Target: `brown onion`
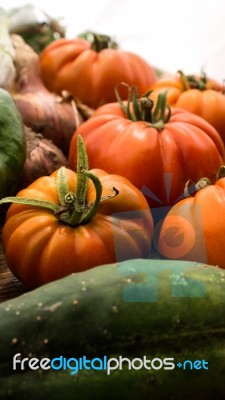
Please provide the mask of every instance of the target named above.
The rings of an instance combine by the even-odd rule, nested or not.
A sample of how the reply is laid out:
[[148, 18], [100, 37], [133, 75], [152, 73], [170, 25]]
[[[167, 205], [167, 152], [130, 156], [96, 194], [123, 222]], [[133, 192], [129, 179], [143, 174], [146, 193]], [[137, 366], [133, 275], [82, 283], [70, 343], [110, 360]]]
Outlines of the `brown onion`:
[[39, 177], [49, 175], [62, 166], [67, 166], [67, 160], [61, 150], [49, 140], [45, 138], [40, 134], [34, 132], [29, 128], [25, 126], [26, 142], [26, 159], [20, 185], [20, 189], [24, 188], [33, 182]]
[[15, 52], [15, 63], [17, 74], [15, 85], [16, 88], [13, 97], [18, 109], [21, 113], [25, 125], [31, 127], [36, 132], [41, 133], [45, 137], [52, 140], [67, 155], [71, 138], [75, 130], [83, 120], [81, 113], [76, 109], [75, 101], [72, 107], [70, 96], [59, 96], [53, 93], [49, 92], [42, 82], [38, 56], [30, 46], [26, 44], [20, 36], [13, 34], [11, 37]]

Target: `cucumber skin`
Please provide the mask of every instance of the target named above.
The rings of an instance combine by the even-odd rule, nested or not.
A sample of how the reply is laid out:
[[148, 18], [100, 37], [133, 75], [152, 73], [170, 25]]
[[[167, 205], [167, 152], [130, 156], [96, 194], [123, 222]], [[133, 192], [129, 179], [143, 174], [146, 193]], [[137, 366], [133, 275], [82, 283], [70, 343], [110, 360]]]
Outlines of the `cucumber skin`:
[[[0, 305], [0, 398], [25, 399], [31, 392], [33, 399], [43, 399], [53, 393], [55, 399], [61, 399], [65, 392], [68, 398], [86, 399], [93, 398], [93, 390], [98, 392], [96, 399], [105, 399], [106, 389], [114, 399], [119, 390], [119, 399], [128, 399], [144, 398], [145, 394], [155, 399], [213, 399], [225, 400], [225, 385], [223, 376], [225, 372], [225, 285], [223, 269], [189, 262], [139, 259], [98, 267], [83, 273], [75, 274], [41, 287]], [[209, 363], [209, 370], [183, 371], [177, 368], [172, 371], [149, 371], [144, 369], [137, 371], [115, 371], [109, 376], [99, 371], [80, 371], [75, 378], [69, 371], [44, 371], [40, 374], [36, 371], [12, 371], [12, 358], [17, 353], [21, 353], [24, 358], [30, 353], [40, 359], [46, 357], [52, 358], [62, 355], [69, 358], [85, 355], [91, 358], [106, 355], [110, 357], [122, 355], [132, 358], [146, 356], [150, 357], [173, 357], [178, 361], [188, 359], [206, 359]], [[124, 301], [127, 289], [132, 286], [138, 290], [140, 284], [145, 285], [147, 276], [149, 282], [153, 281], [158, 275], [158, 301], [151, 302], [139, 301]], [[204, 286], [204, 294], [200, 297], [185, 297], [190, 278]], [[171, 288], [171, 272], [173, 272], [173, 280], [179, 287], [179, 297], [172, 297]]]
[[182, 371], [160, 371], [160, 373], [143, 370], [137, 371], [132, 370], [130, 371], [123, 370], [114, 372], [109, 376], [99, 371], [78, 373], [77, 377], [71, 377], [69, 372], [60, 373], [54, 372], [41, 375], [37, 374], [33, 371], [23, 374], [19, 374], [0, 380], [1, 387], [0, 392], [1, 399], [16, 400], [23, 400], [30, 398], [37, 400], [47, 400], [51, 395], [54, 400], [70, 399], [87, 400], [98, 399], [103, 400], [107, 399], [132, 400], [142, 399], [165, 400], [224, 400], [225, 396], [224, 379], [224, 373], [225, 363], [223, 362], [222, 368], [217, 374], [210, 372], [203, 373], [190, 371], [190, 373]]

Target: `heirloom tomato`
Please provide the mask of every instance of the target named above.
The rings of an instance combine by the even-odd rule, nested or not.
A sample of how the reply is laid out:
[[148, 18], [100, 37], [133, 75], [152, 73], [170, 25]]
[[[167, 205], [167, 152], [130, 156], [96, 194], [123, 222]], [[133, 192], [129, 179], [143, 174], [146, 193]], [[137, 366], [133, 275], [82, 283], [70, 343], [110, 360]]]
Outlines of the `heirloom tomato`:
[[173, 259], [181, 259], [202, 262], [217, 266], [225, 269], [224, 244], [225, 238], [225, 167], [221, 167], [218, 175], [218, 179], [214, 185], [207, 179], [200, 180], [196, 185], [197, 191], [190, 196], [182, 200], [172, 207], [162, 223], [158, 225], [157, 230], [160, 235], [156, 235], [157, 240], [155, 240], [156, 247], [161, 255], [166, 258]]
[[150, 96], [154, 100], [157, 98], [158, 94], [167, 91], [167, 101], [172, 106], [184, 109], [200, 116], [210, 123], [220, 134], [225, 143], [225, 103], [224, 86], [214, 80], [209, 78], [204, 73], [200, 76], [194, 76], [192, 75], [186, 76], [181, 72], [179, 72], [176, 77], [160, 79], [149, 87], [153, 91]]
[[36, 287], [48, 282], [61, 278], [73, 272], [80, 272], [99, 265], [116, 262], [127, 259], [140, 258], [147, 256], [150, 251], [153, 227], [152, 217], [147, 203], [143, 194], [126, 179], [117, 175], [110, 175], [102, 170], [98, 169], [88, 171], [88, 165], [81, 136], [78, 140], [79, 155], [78, 160], [77, 173], [63, 167], [49, 176], [41, 177], [29, 186], [18, 193], [16, 197], [3, 198], [0, 203], [13, 202], [8, 211], [2, 234], [3, 245], [6, 258], [9, 267], [15, 275], [29, 287]]
[[205, 175], [214, 180], [218, 169], [222, 165], [224, 158], [224, 145], [217, 131], [208, 123], [200, 117], [184, 110], [166, 106], [166, 99], [165, 95], [160, 95], [157, 102], [152, 111], [153, 103], [147, 95], [138, 100], [134, 90], [132, 108], [130, 99], [126, 104], [121, 102], [108, 104], [98, 108], [88, 120], [80, 125], [79, 129], [75, 132], [70, 144], [69, 159], [69, 165], [71, 169], [75, 168], [77, 133], [81, 134], [85, 143], [91, 168], [102, 168], [109, 173], [115, 173], [123, 176], [130, 180], [134, 185], [145, 193], [150, 206], [155, 207], [162, 205], [173, 204], [183, 193], [185, 183], [189, 179], [196, 181]]
[[[117, 84], [123, 82], [136, 85], [140, 94], [144, 93], [152, 83], [156, 81], [156, 74], [154, 70], [143, 58], [136, 54], [122, 50], [117, 49], [114, 42], [107, 36], [90, 33], [87, 37], [89, 41], [82, 38], [68, 39], [59, 39], [48, 45], [40, 56], [40, 63], [43, 80], [48, 89], [59, 94], [62, 90], [66, 90], [90, 107], [96, 108], [105, 103], [111, 102], [116, 100], [115, 93], [115, 88]], [[122, 97], [126, 96], [126, 91], [123, 91]]]

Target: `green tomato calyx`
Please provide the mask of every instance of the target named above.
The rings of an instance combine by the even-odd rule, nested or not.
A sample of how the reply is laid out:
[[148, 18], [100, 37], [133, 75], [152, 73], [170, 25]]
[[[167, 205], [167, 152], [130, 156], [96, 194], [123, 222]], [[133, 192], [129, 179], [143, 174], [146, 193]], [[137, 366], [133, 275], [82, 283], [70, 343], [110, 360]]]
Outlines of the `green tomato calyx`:
[[145, 122], [148, 127], [153, 127], [159, 131], [163, 129], [165, 124], [168, 122], [171, 116], [171, 109], [166, 100], [167, 95], [167, 91], [159, 94], [156, 105], [153, 100], [149, 97], [152, 91], [148, 91], [139, 98], [138, 95], [136, 86], [131, 87], [128, 85], [123, 83], [120, 85], [125, 85], [128, 89], [128, 98], [126, 104], [122, 101], [119, 95], [118, 88], [115, 89], [116, 98], [125, 114], [127, 118], [134, 122], [141, 121]]
[[[69, 187], [67, 175], [65, 167], [61, 167], [57, 172], [56, 179], [56, 188], [60, 204], [58, 204], [47, 201], [21, 197], [6, 197], [0, 200], [0, 204], [12, 202], [13, 203], [34, 206], [43, 208], [52, 212], [59, 221], [70, 226], [74, 227], [79, 225], [88, 223], [97, 212], [100, 204], [104, 201], [112, 198], [119, 194], [119, 192], [115, 187], [111, 188], [111, 194], [102, 197], [102, 185], [98, 177], [88, 170], [88, 159], [83, 139], [80, 135], [78, 135], [77, 144], [77, 183], [76, 192], [71, 192]], [[87, 194], [89, 179], [93, 182], [96, 194], [95, 200], [91, 203], [87, 203]]]

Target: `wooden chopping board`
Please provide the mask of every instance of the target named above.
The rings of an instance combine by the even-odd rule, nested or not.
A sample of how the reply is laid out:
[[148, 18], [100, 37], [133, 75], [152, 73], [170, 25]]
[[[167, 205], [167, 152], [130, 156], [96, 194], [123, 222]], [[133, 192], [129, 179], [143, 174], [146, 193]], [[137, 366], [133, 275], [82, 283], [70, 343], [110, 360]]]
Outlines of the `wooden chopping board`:
[[19, 281], [17, 279], [11, 272], [8, 268], [7, 265], [4, 255], [2, 245], [1, 236], [0, 238], [0, 302], [1, 302], [14, 298], [27, 291], [26, 287]]

